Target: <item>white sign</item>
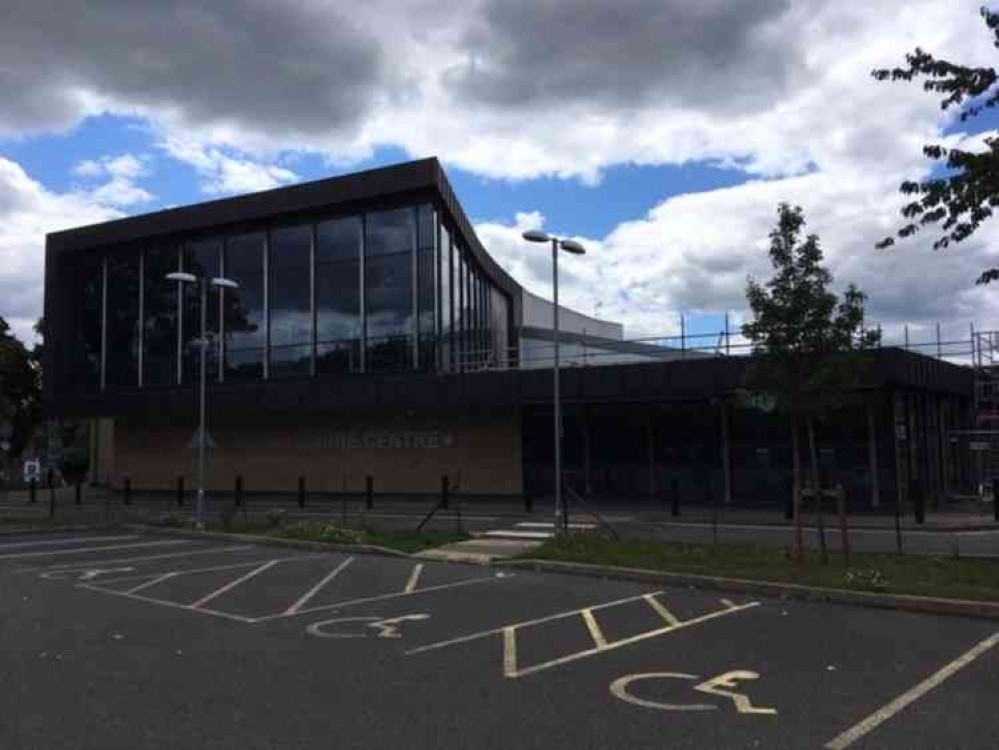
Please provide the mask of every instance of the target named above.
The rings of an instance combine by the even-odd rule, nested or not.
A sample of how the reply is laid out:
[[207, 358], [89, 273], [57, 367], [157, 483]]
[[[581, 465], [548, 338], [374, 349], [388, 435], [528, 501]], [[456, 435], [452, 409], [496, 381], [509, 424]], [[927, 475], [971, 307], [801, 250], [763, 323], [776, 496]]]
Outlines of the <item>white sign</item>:
[[316, 441], [316, 447], [323, 449], [345, 450], [350, 449], [436, 449], [453, 446], [454, 440], [451, 433], [438, 430], [367, 430], [365, 431], [339, 431], [320, 436]]

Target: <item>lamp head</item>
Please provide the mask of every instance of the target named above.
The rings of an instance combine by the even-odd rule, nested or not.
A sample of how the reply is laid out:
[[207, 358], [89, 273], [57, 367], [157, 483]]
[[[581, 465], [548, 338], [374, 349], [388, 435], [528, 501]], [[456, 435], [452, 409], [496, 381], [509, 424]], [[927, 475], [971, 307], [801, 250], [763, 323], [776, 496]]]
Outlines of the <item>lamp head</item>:
[[545, 242], [550, 242], [552, 238], [547, 233], [540, 230], [530, 230], [523, 232], [522, 237], [526, 240], [532, 242], [544, 243]]
[[174, 272], [166, 275], [166, 279], [168, 280], [187, 283], [193, 283], [197, 281], [197, 277], [192, 274], [183, 272]]
[[560, 245], [562, 249], [573, 254], [580, 255], [585, 254], [585, 248], [580, 243], [570, 239], [560, 241]]
[[236, 282], [230, 279], [222, 277], [216, 277], [211, 279], [211, 285], [218, 288], [235, 289], [239, 289], [239, 284]]

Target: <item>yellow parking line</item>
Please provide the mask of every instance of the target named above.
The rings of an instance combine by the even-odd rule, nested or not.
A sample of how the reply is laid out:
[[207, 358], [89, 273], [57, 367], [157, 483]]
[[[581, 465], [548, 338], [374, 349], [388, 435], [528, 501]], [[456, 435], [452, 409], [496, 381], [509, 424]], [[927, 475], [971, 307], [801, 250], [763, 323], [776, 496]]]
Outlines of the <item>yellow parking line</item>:
[[660, 602], [655, 598], [655, 594], [648, 594], [643, 597], [650, 605], [665, 621], [671, 625], [678, 625], [681, 621]]
[[597, 648], [605, 648], [608, 644], [591, 610], [587, 608], [580, 612], [594, 642]]

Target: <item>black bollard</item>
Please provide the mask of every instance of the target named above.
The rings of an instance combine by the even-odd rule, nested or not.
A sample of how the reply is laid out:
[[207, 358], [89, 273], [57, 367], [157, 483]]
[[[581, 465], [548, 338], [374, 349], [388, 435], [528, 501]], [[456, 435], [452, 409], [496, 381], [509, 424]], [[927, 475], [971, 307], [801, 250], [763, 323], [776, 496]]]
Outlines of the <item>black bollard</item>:
[[448, 477], [445, 475], [441, 477], [441, 497], [440, 504], [442, 509], [448, 509], [449, 505], [449, 490]]
[[298, 504], [299, 508], [304, 508], [305, 504], [305, 476], [298, 476]]
[[914, 509], [915, 523], [922, 525], [925, 521], [925, 495], [922, 484], [919, 480], [914, 479], [912, 483], [912, 493]]
[[82, 504], [82, 492], [81, 481], [76, 481], [74, 489], [74, 503], [78, 506]]
[[367, 475], [365, 479], [366, 509], [369, 510], [373, 509], [373, 478], [371, 475]]
[[37, 483], [36, 479], [32, 478], [29, 482], [29, 502], [33, 504], [37, 499]]
[[243, 479], [241, 475], [237, 475], [235, 478], [235, 490], [234, 494], [235, 500], [235, 505], [238, 507], [243, 503]]
[[184, 480], [183, 476], [179, 476], [181, 477], [177, 477], [176, 494], [177, 507], [182, 507], [184, 500]]
[[131, 483], [129, 477], [124, 477], [123, 497], [123, 501], [125, 506], [131, 505]]
[[671, 492], [672, 496], [671, 509], [671, 516], [676, 517], [680, 517], [680, 494], [679, 479], [674, 476], [671, 480]]
[[524, 495], [524, 509], [526, 513], [533, 513], [533, 496], [530, 491], [525, 488]]

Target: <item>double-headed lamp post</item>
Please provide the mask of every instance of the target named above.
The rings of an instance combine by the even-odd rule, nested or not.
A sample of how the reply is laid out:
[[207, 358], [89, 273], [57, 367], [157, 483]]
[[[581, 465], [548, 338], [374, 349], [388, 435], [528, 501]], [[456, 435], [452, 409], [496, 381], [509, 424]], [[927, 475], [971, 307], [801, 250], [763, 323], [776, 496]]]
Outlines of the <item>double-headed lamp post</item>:
[[209, 287], [228, 289], [238, 289], [238, 284], [230, 279], [219, 277], [212, 278], [200, 277], [184, 272], [167, 273], [166, 279], [180, 283], [196, 284], [200, 289], [201, 312], [200, 365], [198, 447], [198, 484], [196, 506], [196, 526], [200, 529], [204, 528], [205, 490], [206, 415], [206, 358], [208, 345], [207, 334], [207, 307]]
[[584, 246], [574, 240], [555, 237], [539, 230], [530, 230], [523, 233], [523, 237], [526, 241], [551, 244], [553, 265], [553, 308], [554, 354], [553, 370], [554, 376], [554, 446], [555, 468], [555, 531], [568, 531], [568, 519], [565, 513], [562, 495], [562, 476], [561, 453], [562, 425], [560, 397], [560, 365], [559, 356], [560, 352], [558, 278], [558, 252], [560, 248], [565, 251], [577, 255], [585, 254]]

